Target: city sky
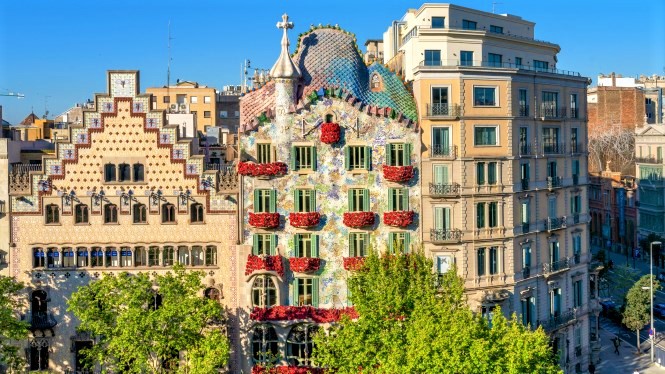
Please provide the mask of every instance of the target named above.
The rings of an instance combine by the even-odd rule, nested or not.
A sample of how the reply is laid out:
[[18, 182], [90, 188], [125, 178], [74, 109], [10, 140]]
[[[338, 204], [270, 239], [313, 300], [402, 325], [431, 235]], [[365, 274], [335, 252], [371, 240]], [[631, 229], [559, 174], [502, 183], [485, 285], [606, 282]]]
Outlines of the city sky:
[[[177, 79], [194, 81], [220, 89], [224, 85], [240, 85], [241, 63], [250, 58], [252, 68], [270, 69], [279, 54], [281, 32], [274, 26], [285, 11], [296, 25], [289, 35], [294, 49], [298, 34], [307, 30], [311, 24], [338, 24], [346, 30], [355, 33], [362, 51], [366, 40], [380, 38], [392, 21], [400, 19], [409, 8], [420, 8], [422, 0], [346, 0], [324, 1], [276, 0], [216, 0], [176, 1], [98, 0], [94, 1], [12, 0], [0, 3], [0, 94], [22, 93], [26, 98], [0, 96], [4, 119], [16, 125], [33, 110], [40, 118], [48, 110], [48, 118], [53, 118], [77, 103], [93, 98], [93, 93], [106, 92], [105, 71], [116, 69], [141, 70], [141, 92], [147, 88], [166, 85], [168, 54], [168, 24], [171, 23], [171, 84]], [[543, 1], [505, 0], [460, 0], [451, 3], [484, 11], [513, 14], [536, 23], [535, 38], [560, 44], [557, 68], [579, 72], [595, 81], [598, 74], [614, 72], [628, 76], [665, 74], [665, 1], [646, 2], [609, 0], [582, 1], [578, 0]]]

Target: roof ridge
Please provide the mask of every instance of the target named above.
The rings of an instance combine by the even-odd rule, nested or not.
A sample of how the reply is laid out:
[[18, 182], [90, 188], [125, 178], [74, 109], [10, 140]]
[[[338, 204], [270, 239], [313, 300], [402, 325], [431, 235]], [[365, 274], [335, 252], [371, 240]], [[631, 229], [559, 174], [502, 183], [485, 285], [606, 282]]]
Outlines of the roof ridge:
[[359, 57], [363, 60], [363, 54], [358, 45], [356, 34], [352, 32], [346, 30], [341, 27], [337, 24], [333, 25], [328, 24], [326, 25], [319, 24], [319, 26], [311, 25], [309, 30], [308, 30], [299, 34], [294, 51], [291, 55], [293, 59], [300, 52], [301, 42], [305, 37], [318, 30], [332, 30], [339, 31], [343, 33], [352, 37], [354, 45]]

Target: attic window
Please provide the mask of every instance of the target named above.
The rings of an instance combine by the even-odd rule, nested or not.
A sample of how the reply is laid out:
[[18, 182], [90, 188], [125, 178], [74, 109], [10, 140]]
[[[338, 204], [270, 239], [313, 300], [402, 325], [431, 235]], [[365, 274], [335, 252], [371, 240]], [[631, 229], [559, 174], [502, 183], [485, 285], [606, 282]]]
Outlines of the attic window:
[[370, 90], [373, 92], [378, 92], [383, 90], [383, 81], [380, 75], [376, 72], [373, 72], [370, 78]]

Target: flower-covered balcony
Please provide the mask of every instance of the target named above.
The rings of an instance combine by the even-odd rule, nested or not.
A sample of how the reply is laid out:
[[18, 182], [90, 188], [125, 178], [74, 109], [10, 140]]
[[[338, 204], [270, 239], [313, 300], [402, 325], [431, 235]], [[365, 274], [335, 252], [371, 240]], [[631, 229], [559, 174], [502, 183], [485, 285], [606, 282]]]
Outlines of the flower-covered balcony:
[[284, 269], [282, 259], [282, 257], [278, 255], [273, 256], [265, 255], [254, 255], [250, 254], [248, 257], [245, 272], [246, 276], [250, 275], [254, 272], [263, 270], [268, 271], [273, 271], [279, 275], [284, 277]]
[[332, 309], [318, 308], [310, 306], [274, 306], [265, 308], [255, 307], [250, 314], [250, 319], [256, 321], [282, 321], [305, 320], [310, 320], [316, 323], [329, 323], [339, 321], [343, 315], [347, 315], [352, 319], [358, 319], [358, 312], [352, 307], [337, 309]]
[[293, 212], [289, 214], [289, 221], [291, 226], [301, 228], [315, 227], [319, 224], [321, 215], [317, 212]]
[[383, 165], [383, 175], [386, 180], [393, 182], [402, 183], [410, 181], [413, 177], [415, 173], [415, 169], [412, 165], [404, 166], [395, 166]]
[[384, 212], [383, 220], [386, 225], [397, 227], [406, 227], [413, 223], [415, 213], [412, 211], [391, 211], [389, 212]]
[[306, 273], [315, 272], [319, 270], [321, 263], [321, 259], [317, 257], [290, 257], [289, 262], [291, 271], [301, 273]]
[[341, 135], [341, 131], [340, 127], [338, 123], [332, 123], [326, 122], [321, 125], [320, 130], [321, 130], [320, 137], [321, 142], [327, 144], [332, 144], [337, 143], [340, 139]]
[[249, 225], [250, 225], [256, 228], [275, 228], [279, 227], [280, 221], [280, 213], [253, 213], [249, 212]]
[[251, 374], [322, 374], [326, 371], [322, 368], [318, 368], [306, 366], [279, 366], [265, 367], [256, 365], [252, 369]]
[[344, 257], [343, 260], [343, 266], [345, 270], [352, 271], [356, 271], [360, 269], [364, 265], [365, 257]]
[[372, 212], [348, 212], [344, 213], [343, 220], [344, 225], [350, 228], [359, 228], [373, 225], [375, 221], [375, 214]]
[[238, 163], [238, 174], [245, 176], [261, 177], [265, 177], [280, 176], [287, 174], [288, 169], [286, 163], [280, 162], [265, 163], [243, 162]]

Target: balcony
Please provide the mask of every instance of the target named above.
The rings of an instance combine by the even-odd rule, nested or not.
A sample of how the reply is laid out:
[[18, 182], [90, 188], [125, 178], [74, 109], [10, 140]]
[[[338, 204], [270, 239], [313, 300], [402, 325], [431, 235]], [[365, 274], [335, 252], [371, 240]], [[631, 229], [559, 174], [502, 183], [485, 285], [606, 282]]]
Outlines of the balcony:
[[519, 117], [528, 117], [529, 115], [529, 106], [520, 104], [518, 108], [518, 112], [517, 113]]
[[451, 159], [451, 160], [456, 158], [456, 154], [457, 148], [456, 146], [444, 145], [432, 144], [430, 148], [430, 158], [445, 159]]
[[[577, 77], [581, 77], [580, 73], [571, 71], [552, 68], [545, 69], [527, 65], [518, 65], [514, 63], [482, 60], [465, 60], [463, 61], [459, 59], [442, 59], [438, 60], [423, 60], [413, 69], [414, 71], [426, 69], [439, 70], [447, 70], [463, 68], [473, 69], [484, 68], [495, 68], [533, 71], [537, 73], [542, 73], [557, 74]], [[465, 30], [463, 31], [477, 32], [484, 30]], [[506, 36], [506, 34], [498, 34], [494, 33], [493, 35], [499, 35]], [[421, 30], [425, 30], [425, 28], [421, 28]], [[439, 29], [431, 29], [434, 30], [441, 30]]]
[[570, 143], [570, 154], [575, 155], [584, 153], [586, 150], [583, 144], [575, 142], [576, 143]]
[[530, 230], [530, 224], [528, 223], [522, 223], [521, 227], [522, 229], [522, 233], [528, 233]]
[[518, 146], [518, 151], [520, 156], [528, 156], [535, 155], [536, 153], [537, 147], [521, 142]]
[[427, 104], [427, 116], [435, 118], [447, 118], [452, 119], [460, 117], [460, 105], [452, 105], [445, 103], [433, 103], [431, 104]]
[[558, 107], [555, 105], [545, 105], [541, 106], [539, 116], [543, 120], [561, 120], [567, 117], [567, 109], [564, 107]]
[[454, 229], [450, 230], [442, 229], [430, 229], [430, 242], [437, 244], [452, 243], [457, 243], [461, 241], [462, 234], [461, 230]]
[[459, 183], [445, 184], [441, 184], [429, 183], [429, 192], [431, 197], [450, 197], [459, 196], [461, 189]]
[[545, 224], [548, 232], [554, 231], [555, 230], [562, 229], [567, 227], [566, 222], [566, 216], [561, 217], [547, 218], [545, 220]]
[[30, 331], [54, 329], [53, 328], [58, 324], [54, 317], [52, 313], [46, 312], [35, 312], [28, 315], [28, 320], [30, 324]]
[[529, 180], [527, 179], [521, 179], [521, 186], [523, 191], [525, 191], [529, 189]]
[[542, 153], [546, 155], [554, 155], [558, 154], [562, 155], [565, 154], [565, 144], [563, 143], [546, 142], [542, 144]]
[[552, 275], [552, 274], [567, 270], [570, 268], [570, 263], [569, 258], [566, 258], [550, 263], [544, 263], [543, 266], [543, 271], [545, 275]]
[[554, 330], [558, 329], [567, 325], [571, 322], [575, 320], [575, 310], [564, 312], [557, 315], [553, 316], [546, 320], [540, 321], [539, 319], [539, 323], [543, 328], [546, 332], [550, 332]]
[[662, 158], [648, 157], [636, 157], [635, 160], [636, 163], [653, 164], [663, 164], [663, 160]]
[[573, 185], [578, 185], [579, 183], [579, 175], [573, 175], [572, 178]]
[[571, 108], [569, 112], [569, 118], [573, 119], [577, 119], [579, 116], [579, 109], [575, 108]]
[[30, 195], [32, 192], [31, 173], [39, 173], [43, 170], [41, 164], [13, 164], [9, 173], [9, 194], [13, 196], [22, 195]]
[[547, 188], [550, 190], [557, 188], [561, 188], [562, 186], [562, 178], [560, 177], [554, 176], [556, 177], [547, 177]]
[[573, 216], [573, 223], [575, 224], [579, 224], [580, 222], [580, 214], [578, 213], [574, 213]]
[[530, 267], [524, 267], [522, 271], [522, 278], [525, 279], [529, 278], [530, 276]]

